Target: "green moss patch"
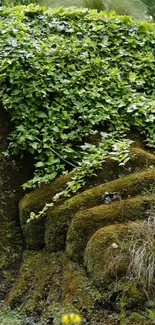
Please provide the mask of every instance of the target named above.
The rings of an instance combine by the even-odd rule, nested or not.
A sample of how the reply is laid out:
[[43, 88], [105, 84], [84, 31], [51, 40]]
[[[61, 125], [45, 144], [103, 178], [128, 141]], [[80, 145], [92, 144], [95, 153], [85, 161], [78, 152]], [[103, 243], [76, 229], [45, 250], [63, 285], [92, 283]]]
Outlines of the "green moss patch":
[[120, 321], [126, 320], [126, 316], [130, 314], [131, 310], [141, 310], [145, 311], [147, 305], [148, 297], [146, 292], [143, 287], [138, 284], [134, 278], [131, 280], [127, 271], [132, 258], [130, 249], [135, 243], [133, 236], [133, 228], [140, 226], [140, 223], [134, 223], [130, 222], [125, 224], [114, 224], [100, 229], [92, 236], [87, 245], [84, 258], [88, 272], [99, 289], [101, 294], [101, 299], [103, 306], [116, 311], [120, 314]]
[[66, 247], [67, 252], [71, 258], [77, 261], [81, 261], [83, 257], [84, 250], [90, 237], [99, 229], [107, 225], [115, 223], [137, 220], [138, 219], [145, 219], [146, 213], [148, 209], [155, 204], [155, 195], [151, 195], [144, 197], [137, 197], [116, 202], [109, 205], [102, 205], [89, 209], [78, 212], [72, 220], [67, 236]]
[[[38, 318], [42, 312], [44, 306], [48, 305], [48, 301], [51, 297], [47, 298], [51, 287], [53, 291], [53, 300], [50, 301], [51, 306], [57, 302], [55, 298], [59, 296], [54, 295], [55, 280], [53, 284], [52, 282], [53, 276], [57, 275], [58, 279], [57, 278], [58, 284], [56, 285], [60, 285], [60, 279], [61, 275], [60, 268], [60, 258], [59, 254], [52, 255], [48, 255], [43, 251], [37, 252], [25, 251], [23, 255], [23, 261], [20, 269], [19, 274], [4, 303], [6, 306], [10, 306], [14, 308], [20, 307], [20, 310], [25, 313], [36, 315]], [[59, 294], [56, 292], [57, 295]]]
[[62, 204], [54, 208], [48, 210], [47, 214], [47, 218], [45, 232], [45, 240], [46, 246], [49, 251], [55, 251], [60, 249], [64, 249], [65, 246], [66, 234], [71, 221], [76, 212], [81, 210], [83, 215], [83, 210], [98, 205], [102, 204], [102, 195], [106, 192], [118, 192], [122, 199], [140, 194], [144, 189], [150, 188], [151, 184], [154, 184], [155, 174], [155, 168], [151, 168], [140, 172], [134, 173], [101, 185], [96, 186], [77, 195], [67, 200]]
[[20, 221], [24, 237], [25, 243], [27, 247], [28, 248], [39, 249], [44, 247], [44, 218], [27, 223], [27, 219], [30, 217], [30, 213], [32, 212], [37, 213], [43, 208], [46, 203], [50, 203], [54, 195], [62, 190], [71, 176], [71, 174], [68, 174], [61, 177], [58, 177], [57, 179], [50, 183], [32, 191], [24, 196], [20, 202], [19, 206], [20, 216]]
[[64, 312], [68, 310], [78, 310], [82, 312], [84, 311], [88, 311], [92, 308], [94, 307], [94, 296], [96, 292], [86, 274], [83, 268], [76, 263], [72, 261], [64, 254], [62, 261], [63, 268], [62, 283], [62, 300], [61, 305], [64, 311]]
[[82, 314], [90, 313], [95, 304], [94, 299], [94, 295], [96, 294], [96, 290], [86, 274], [83, 268], [69, 259], [65, 253], [56, 253], [48, 254], [43, 250], [39, 252], [35, 251], [25, 251], [23, 255], [23, 261], [19, 273], [15, 282], [4, 302], [4, 307], [10, 307], [17, 310], [21, 314], [35, 317], [36, 320], [44, 322], [50, 321], [51, 319], [60, 318], [62, 313], [74, 311]]
[[23, 324], [21, 318], [16, 312], [0, 309], [0, 324], [3, 325], [21, 325]]
[[126, 224], [124, 223], [122, 224], [113, 224], [100, 229], [96, 231], [89, 241], [86, 248], [85, 253], [84, 261], [88, 271], [91, 276], [95, 282], [99, 284], [106, 283], [109, 277], [115, 279], [121, 275], [122, 276], [126, 274], [127, 268], [129, 264], [129, 253], [124, 256], [122, 249], [122, 243], [125, 237], [127, 237], [128, 233], [131, 232], [131, 223]]
[[143, 169], [144, 169], [155, 166], [155, 155], [139, 147], [134, 147], [133, 145], [130, 149], [130, 160], [123, 167], [119, 166], [118, 162], [115, 161], [109, 158], [102, 164], [102, 168], [96, 171], [96, 176], [94, 176], [87, 180], [86, 187], [85, 185], [84, 189], [88, 189], [90, 187], [105, 183], [124, 176], [129, 174], [133, 172], [137, 172]]

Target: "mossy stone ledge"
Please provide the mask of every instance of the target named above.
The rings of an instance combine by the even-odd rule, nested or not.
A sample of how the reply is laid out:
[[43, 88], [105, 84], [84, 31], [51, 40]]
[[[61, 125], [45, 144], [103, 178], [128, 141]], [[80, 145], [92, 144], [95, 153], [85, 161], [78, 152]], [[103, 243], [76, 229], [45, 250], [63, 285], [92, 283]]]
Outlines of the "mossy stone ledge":
[[48, 254], [45, 250], [39, 251], [26, 250], [24, 253], [19, 273], [15, 282], [4, 302], [4, 307], [18, 308], [21, 314], [35, 315], [35, 319], [44, 323], [45, 320], [55, 319], [56, 316], [60, 318], [60, 314], [72, 311], [88, 313], [91, 309], [95, 308], [94, 301], [94, 296], [97, 292], [97, 290], [89, 279], [84, 269], [69, 259], [67, 255], [63, 252]]
[[136, 172], [118, 179], [96, 186], [90, 189], [86, 190], [79, 194], [71, 198], [64, 201], [64, 203], [58, 206], [51, 208], [47, 211], [47, 218], [45, 228], [45, 242], [46, 246], [49, 251], [55, 251], [65, 249], [67, 231], [74, 216], [78, 212], [83, 214], [83, 211], [89, 208], [102, 204], [102, 195], [106, 192], [118, 192], [122, 199], [138, 195], [145, 189], [149, 189], [154, 183], [155, 177], [155, 168], [153, 167], [142, 171]]
[[[71, 173], [58, 178], [50, 183], [32, 191], [24, 196], [19, 205], [20, 215], [20, 221], [24, 237], [26, 247], [33, 249], [41, 249], [45, 246], [44, 235], [44, 228], [45, 222], [44, 218], [27, 223], [27, 219], [29, 218], [31, 212], [37, 213], [43, 208], [46, 203], [50, 203], [54, 195], [62, 190], [71, 177]], [[87, 185], [83, 188], [83, 192], [84, 191], [90, 187], [91, 188], [100, 184], [103, 184], [131, 173], [131, 172], [138, 171], [147, 167], [155, 165], [155, 156], [152, 154], [140, 148], [132, 147], [131, 150], [131, 160], [127, 164], [125, 168], [118, 166], [117, 162], [113, 161], [109, 159], [103, 164], [103, 168], [97, 171], [97, 176], [92, 178], [88, 180]], [[48, 216], [51, 212], [51, 217], [54, 223], [55, 217], [52, 217], [56, 215], [56, 228], [59, 228], [59, 233], [60, 239], [58, 244], [57, 242], [54, 250], [58, 250], [62, 248], [61, 241], [61, 237], [64, 243], [64, 231], [65, 235], [68, 228], [66, 220], [69, 219], [65, 217], [66, 213], [75, 213], [74, 208], [74, 201], [77, 210], [86, 204], [83, 200], [82, 196], [87, 196], [87, 192], [84, 192], [80, 197], [80, 202], [82, 203], [77, 202], [77, 195], [71, 199], [65, 201], [62, 205], [60, 204], [53, 209], [49, 209]], [[61, 221], [59, 225], [59, 216], [61, 216]], [[72, 201], [72, 204], [69, 203]], [[95, 198], [96, 201], [96, 195]]]
[[155, 205], [155, 195], [154, 194], [147, 196], [139, 196], [132, 198], [118, 201], [108, 205], [104, 204], [79, 212], [73, 218], [67, 234], [66, 246], [66, 250], [68, 254], [72, 259], [77, 261], [82, 262], [84, 251], [88, 241], [93, 234], [99, 229], [105, 226], [115, 223], [120, 223], [128, 222], [140, 219], [142, 220], [146, 218], [147, 212], [149, 209]]
[[34, 190], [24, 196], [19, 203], [20, 221], [23, 233], [25, 244], [27, 248], [34, 249], [42, 249], [44, 246], [44, 217], [42, 218], [37, 219], [33, 220], [29, 223], [27, 223], [27, 219], [30, 217], [30, 213], [33, 212], [37, 214], [45, 205], [46, 203], [50, 203], [54, 195], [62, 190], [71, 176], [71, 174], [67, 174], [65, 175], [57, 178], [52, 182], [48, 184]]
[[[146, 280], [145, 278], [138, 280], [135, 273], [131, 274], [131, 260], [133, 264], [137, 261], [132, 261], [133, 256], [132, 251], [134, 245], [137, 245], [137, 250], [139, 244], [143, 243], [144, 238], [144, 247], [146, 243], [146, 236], [143, 232], [147, 231], [144, 223], [140, 221], [131, 222], [120, 224], [113, 224], [102, 228], [95, 232], [95, 233], [90, 239], [87, 244], [84, 255], [84, 262], [88, 272], [93, 281], [99, 289], [101, 296], [101, 300], [104, 307], [108, 306], [120, 313], [120, 318], [126, 322], [122, 324], [138, 325], [138, 311], [141, 310], [143, 316], [145, 314], [146, 310], [151, 302], [151, 297], [149, 292], [146, 288], [144, 284]], [[142, 324], [152, 324], [148, 317], [142, 317]], [[128, 320], [128, 315], [132, 314], [131, 311], [134, 313]], [[144, 230], [139, 232], [139, 228]], [[142, 272], [140, 277], [143, 277]], [[147, 257], [145, 256], [145, 262]], [[148, 263], [150, 262], [148, 257]], [[123, 309], [123, 315], [121, 315]], [[135, 316], [134, 311], [136, 311]]]
[[115, 224], [109, 225], [102, 228], [95, 232], [88, 242], [85, 250], [84, 257], [84, 263], [86, 266], [88, 272], [93, 279], [94, 282], [100, 286], [107, 282], [108, 278], [115, 279], [121, 277], [125, 275], [130, 261], [130, 257], [126, 247], [123, 248], [123, 243], [124, 239], [128, 237], [129, 234], [132, 234], [132, 225], [135, 223], [129, 222], [130, 223]]
[[[144, 288], [138, 284], [134, 278], [131, 280], [128, 273], [127, 275], [128, 268], [132, 257], [130, 250], [134, 243], [135, 238], [133, 234], [135, 227], [140, 227], [141, 222], [128, 222], [130, 223], [116, 224], [107, 226], [98, 230], [90, 239], [85, 250], [84, 260], [87, 270], [93, 281], [99, 289], [102, 296], [103, 305], [107, 305], [121, 314], [123, 307], [124, 316], [126, 320], [125, 314], [130, 314], [131, 310], [144, 310], [147, 308], [148, 300], [148, 296]], [[138, 324], [136, 323], [128, 322], [126, 324]]]

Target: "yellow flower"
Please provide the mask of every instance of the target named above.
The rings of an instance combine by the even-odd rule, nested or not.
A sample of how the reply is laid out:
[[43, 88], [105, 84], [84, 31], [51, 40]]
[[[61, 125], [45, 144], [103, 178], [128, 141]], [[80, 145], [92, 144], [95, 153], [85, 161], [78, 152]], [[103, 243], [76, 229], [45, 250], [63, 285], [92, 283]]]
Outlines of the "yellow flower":
[[81, 318], [78, 314], [72, 313], [68, 314], [66, 314], [62, 316], [61, 321], [63, 324], [79, 324], [81, 322]]
[[66, 314], [62, 316], [61, 321], [63, 324], [69, 324], [69, 316], [70, 315]]
[[80, 323], [81, 322], [81, 318], [78, 314], [74, 314], [74, 323]]

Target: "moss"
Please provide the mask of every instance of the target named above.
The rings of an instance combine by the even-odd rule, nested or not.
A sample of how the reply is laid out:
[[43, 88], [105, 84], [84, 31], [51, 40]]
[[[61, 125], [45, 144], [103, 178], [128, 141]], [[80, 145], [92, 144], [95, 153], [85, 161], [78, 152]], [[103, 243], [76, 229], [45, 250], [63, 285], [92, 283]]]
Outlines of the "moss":
[[[44, 219], [41, 221], [32, 223], [29, 226], [26, 222], [29, 217], [31, 211], [36, 213], [43, 208], [44, 204], [51, 202], [52, 197], [64, 187], [66, 183], [70, 178], [72, 174], [69, 174], [62, 177], [57, 178], [56, 180], [48, 184], [25, 195], [21, 201], [19, 206], [20, 210], [20, 220], [27, 248], [37, 249], [41, 249], [44, 245]], [[132, 148], [131, 153], [132, 159], [127, 164], [126, 168], [119, 167], [117, 163], [109, 159], [103, 164], [103, 168], [97, 171], [97, 176], [92, 178], [88, 180], [87, 185], [83, 190], [98, 184], [104, 183], [117, 178], [123, 175], [131, 173], [131, 171], [138, 170], [141, 168], [147, 167], [155, 164], [155, 156], [139, 148]], [[62, 225], [58, 223], [56, 227], [60, 229], [59, 235], [60, 239], [56, 244], [54, 250], [62, 249], [61, 241], [61, 237], [64, 242], [64, 237], [62, 229], [67, 229], [66, 220], [64, 210], [66, 209], [66, 205], [68, 205], [68, 200], [62, 212], [65, 218], [61, 218]], [[56, 208], [53, 213], [57, 215]], [[55, 218], [54, 218], [52, 214], [53, 223]], [[39, 232], [40, 236], [37, 236]], [[50, 249], [53, 250], [53, 248]]]
[[132, 314], [127, 317], [126, 316], [125, 325], [140, 325], [138, 324], [143, 325], [153, 325], [154, 323], [154, 316], [151, 320], [147, 311], [144, 315], [144, 313], [133, 312]]
[[130, 160], [126, 163], [125, 167], [121, 166], [119, 166], [117, 162], [112, 160], [113, 159], [107, 159], [103, 164], [102, 169], [97, 170], [96, 172], [96, 176], [94, 176], [87, 180], [87, 183], [83, 190], [87, 189], [90, 187], [98, 185], [124, 176], [130, 174], [130, 173], [139, 171], [142, 169], [148, 168], [151, 166], [155, 166], [155, 155], [154, 155], [149, 152], [138, 147], [131, 147], [130, 152]]
[[155, 204], [155, 195], [149, 195], [151, 196], [142, 197], [140, 196], [129, 199], [118, 201], [113, 203], [109, 205], [102, 205], [78, 212], [73, 218], [67, 235], [66, 250], [70, 257], [74, 260], [82, 262], [83, 257], [83, 253], [88, 241], [93, 234], [99, 229], [105, 226], [110, 224], [136, 220], [139, 219], [145, 219], [146, 214], [146, 210]]
[[98, 185], [124, 176], [130, 174], [130, 173], [139, 171], [142, 169], [148, 168], [151, 166], [155, 166], [155, 155], [142, 149], [138, 147], [131, 147], [130, 152], [130, 160], [126, 163], [125, 167], [123, 167], [119, 166], [117, 162], [116, 162], [111, 159], [107, 159], [103, 165], [101, 169], [96, 172], [96, 177], [92, 177], [87, 183], [87, 188], [90, 186], [94, 185]]
[[130, 149], [131, 155], [131, 160], [128, 161], [125, 167], [127, 168], [131, 168], [131, 171], [136, 171], [138, 169], [142, 169], [149, 168], [151, 166], [155, 166], [155, 155], [147, 151], [142, 149], [143, 148], [135, 147], [131, 147], [131, 151]]
[[43, 208], [46, 203], [50, 203], [52, 199], [52, 197], [62, 189], [71, 176], [71, 174], [67, 174], [65, 175], [57, 178], [52, 182], [39, 188], [32, 191], [24, 196], [20, 202], [19, 206], [20, 214], [20, 221], [24, 237], [26, 248], [40, 249], [44, 247], [44, 218], [27, 223], [27, 219], [29, 218], [30, 214], [32, 211], [36, 213], [37, 213]]
[[[48, 304], [50, 286], [53, 290], [52, 278], [56, 273], [58, 277], [59, 263], [59, 254], [55, 254], [47, 255], [45, 251], [36, 252], [34, 251], [25, 251], [23, 257], [23, 262], [22, 262], [19, 274], [14, 284], [5, 300], [4, 305], [14, 308], [20, 307], [20, 310], [29, 314], [34, 314], [39, 317], [42, 312], [44, 305]], [[53, 297], [54, 303], [57, 297]], [[50, 301], [50, 302], [52, 306], [52, 301]]]
[[62, 264], [63, 268], [62, 281], [62, 289], [61, 308], [65, 311], [73, 310], [75, 309], [81, 312], [84, 311], [84, 312], [88, 311], [94, 307], [94, 295], [96, 291], [94, 287], [93, 287], [84, 270], [84, 269], [77, 264], [72, 261], [65, 254], [63, 255]]
[[130, 223], [125, 224], [114, 224], [103, 228], [97, 231], [91, 238], [87, 245], [85, 252], [85, 262], [88, 272], [99, 289], [101, 294], [102, 307], [114, 310], [119, 313], [121, 320], [122, 321], [126, 319], [126, 315], [130, 313], [130, 310], [145, 310], [147, 301], [147, 296], [144, 292], [142, 287], [138, 285], [135, 281], [132, 281], [125, 276], [130, 262], [131, 257], [129, 251], [129, 247], [133, 244], [132, 239], [132, 233], [134, 224]]
[[[94, 234], [90, 239], [87, 245], [84, 258], [85, 264], [89, 273], [95, 282], [99, 284], [106, 283], [109, 277], [115, 279], [121, 275], [121, 276], [125, 275], [130, 261], [129, 257], [129, 253], [127, 250], [125, 255], [123, 254], [122, 247], [122, 243], [124, 239], [131, 230], [131, 223], [124, 223], [122, 224], [115, 224], [107, 226], [98, 230]], [[113, 247], [113, 244], [118, 245], [115, 247]]]
[[118, 314], [121, 321], [125, 320], [128, 314], [129, 316], [131, 312], [132, 311], [137, 310], [145, 311], [147, 302], [146, 296], [144, 294], [136, 284], [124, 278], [117, 278], [116, 280], [112, 279], [107, 282], [105, 281], [102, 282], [102, 287], [101, 284], [99, 289], [100, 293], [100, 304], [102, 304], [102, 308], [108, 308], [108, 310], [114, 311]]
[[35, 315], [35, 319], [42, 322], [53, 319], [60, 316], [61, 313], [66, 312], [77, 311], [84, 314], [92, 311], [94, 307], [94, 297], [96, 290], [85, 273], [84, 269], [77, 264], [73, 262], [67, 257], [65, 253], [57, 253], [49, 254], [44, 250], [40, 251], [25, 251], [23, 257], [23, 261], [17, 278], [14, 284], [5, 300], [4, 305], [6, 307], [17, 308], [18, 312], [29, 315]]
[[16, 313], [11, 311], [1, 309], [0, 312], [0, 324], [3, 325], [22, 325], [22, 321], [20, 316]]
[[96, 186], [77, 195], [67, 200], [61, 205], [51, 209], [47, 210], [47, 218], [45, 230], [45, 240], [46, 246], [49, 251], [56, 251], [60, 249], [64, 249], [65, 247], [66, 234], [71, 221], [73, 217], [78, 210], [83, 210], [98, 205], [102, 203], [102, 195], [106, 192], [118, 192], [122, 198], [126, 198], [129, 196], [133, 196], [137, 195], [145, 188], [149, 188], [151, 184], [154, 184], [155, 174], [155, 168], [151, 168], [140, 172], [134, 173], [101, 185]]

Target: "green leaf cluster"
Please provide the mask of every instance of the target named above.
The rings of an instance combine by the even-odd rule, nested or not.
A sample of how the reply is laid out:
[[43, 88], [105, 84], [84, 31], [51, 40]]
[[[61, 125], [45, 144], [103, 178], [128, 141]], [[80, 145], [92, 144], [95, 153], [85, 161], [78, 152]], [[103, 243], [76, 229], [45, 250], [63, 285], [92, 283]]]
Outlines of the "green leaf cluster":
[[[100, 160], [101, 150], [103, 157], [113, 150], [113, 143], [120, 151], [120, 141], [124, 141], [124, 137], [134, 132], [142, 134], [150, 148], [155, 149], [155, 66], [154, 62], [155, 50], [155, 26], [146, 22], [135, 23], [129, 16], [118, 16], [114, 13], [91, 11], [86, 9], [60, 8], [48, 10], [38, 5], [32, 5], [9, 8], [0, 7], [0, 101], [11, 116], [14, 128], [9, 137], [9, 153], [18, 154], [26, 151], [34, 155], [34, 177], [24, 187], [32, 187], [51, 180], [71, 168], [77, 166], [96, 166]], [[99, 144], [91, 147], [89, 139], [93, 136], [98, 136]], [[107, 134], [103, 139], [103, 131]]]

